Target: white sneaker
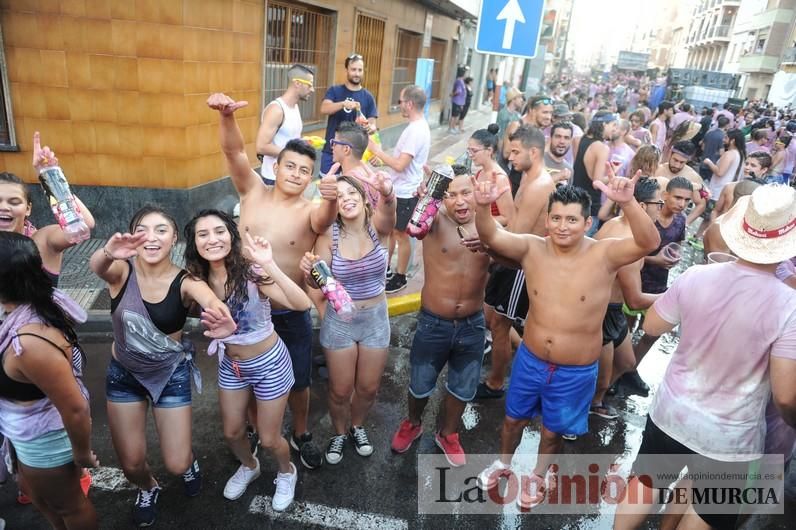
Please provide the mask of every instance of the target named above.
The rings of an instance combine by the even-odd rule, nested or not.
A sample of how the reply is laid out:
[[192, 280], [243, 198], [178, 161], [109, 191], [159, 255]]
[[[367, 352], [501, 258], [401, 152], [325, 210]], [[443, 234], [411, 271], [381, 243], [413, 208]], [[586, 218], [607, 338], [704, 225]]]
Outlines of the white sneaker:
[[277, 477], [274, 481], [276, 488], [272, 501], [272, 508], [276, 511], [284, 511], [292, 502], [294, 498], [295, 487], [297, 482], [297, 471], [295, 465], [291, 462], [292, 473], [277, 473]]
[[235, 500], [241, 497], [245, 492], [249, 484], [259, 477], [261, 472], [259, 459], [254, 458], [257, 466], [253, 469], [241, 464], [233, 476], [227, 482], [224, 489], [223, 496], [229, 500]]
[[498, 459], [497, 459], [479, 474], [477, 480], [478, 486], [484, 491], [488, 491], [497, 486], [498, 480], [501, 476], [510, 472], [510, 466], [505, 465]]

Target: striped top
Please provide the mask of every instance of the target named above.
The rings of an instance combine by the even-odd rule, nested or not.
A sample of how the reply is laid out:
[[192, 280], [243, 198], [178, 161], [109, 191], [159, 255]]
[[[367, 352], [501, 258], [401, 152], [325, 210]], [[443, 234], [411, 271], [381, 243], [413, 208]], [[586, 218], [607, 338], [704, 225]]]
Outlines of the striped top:
[[353, 300], [362, 300], [372, 298], [382, 293], [385, 288], [388, 250], [382, 246], [377, 235], [372, 227], [368, 225], [368, 232], [374, 244], [373, 249], [363, 257], [356, 260], [352, 260], [342, 257], [338, 252], [339, 230], [339, 223], [333, 223], [331, 272], [335, 279], [343, 285]]

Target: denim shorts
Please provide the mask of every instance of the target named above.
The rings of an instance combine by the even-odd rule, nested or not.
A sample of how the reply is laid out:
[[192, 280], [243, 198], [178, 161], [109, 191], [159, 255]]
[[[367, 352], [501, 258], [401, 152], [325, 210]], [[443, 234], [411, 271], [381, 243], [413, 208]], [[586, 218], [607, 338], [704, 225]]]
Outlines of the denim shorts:
[[587, 365], [560, 365], [540, 359], [522, 342], [516, 352], [511, 371], [511, 377], [505, 403], [506, 415], [516, 419], [531, 419], [541, 413], [543, 425], [555, 434], [573, 433], [578, 435], [588, 432], [589, 407], [596, 388], [598, 365], [597, 361]]
[[448, 367], [446, 390], [460, 401], [467, 402], [474, 398], [480, 378], [480, 371], [484, 353], [485, 339], [485, 320], [482, 310], [468, 317], [453, 320], [445, 319], [421, 308], [418, 317], [418, 322], [410, 353], [410, 363], [411, 369], [409, 391], [414, 398], [421, 399], [430, 396], [434, 391], [439, 374], [447, 363]]
[[345, 322], [339, 317], [329, 303], [320, 330], [320, 342], [323, 348], [330, 350], [338, 350], [351, 347], [358, 343], [362, 346], [375, 349], [388, 348], [390, 343], [390, 326], [387, 303], [386, 299], [376, 305], [363, 309], [358, 309], [351, 322]]
[[[106, 376], [106, 396], [108, 401], [116, 403], [127, 403], [151, 401], [152, 397], [143, 385], [120, 363], [111, 357]], [[163, 390], [157, 402], [153, 402], [153, 408], [173, 408], [191, 405], [192, 400], [191, 387], [191, 373], [189, 360], [185, 358], [180, 362]]]
[[313, 338], [312, 321], [309, 310], [303, 311], [284, 311], [274, 310], [271, 316], [275, 331], [287, 347], [290, 355], [295, 382], [291, 390], [295, 391], [302, 390], [309, 387], [311, 383], [312, 357], [312, 342]]
[[64, 428], [47, 433], [29, 441], [16, 441], [12, 442], [18, 461], [28, 467], [42, 469], [47, 469], [59, 467], [73, 461], [73, 455], [71, 442]]

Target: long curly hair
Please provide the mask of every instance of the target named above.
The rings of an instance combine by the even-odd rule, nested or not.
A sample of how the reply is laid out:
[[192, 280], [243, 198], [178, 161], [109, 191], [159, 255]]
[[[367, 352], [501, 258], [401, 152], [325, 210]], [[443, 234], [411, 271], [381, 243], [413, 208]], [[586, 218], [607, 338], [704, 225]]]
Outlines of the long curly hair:
[[242, 254], [242, 241], [238, 231], [238, 227], [233, 218], [226, 213], [215, 209], [203, 209], [189, 221], [184, 230], [186, 242], [185, 254], [186, 268], [193, 276], [206, 282], [209, 280], [210, 263], [200, 255], [196, 243], [196, 225], [200, 219], [212, 216], [219, 218], [224, 224], [230, 235], [231, 242], [230, 251], [224, 259], [224, 263], [227, 273], [227, 279], [225, 283], [225, 299], [232, 297], [237, 300], [248, 301], [247, 281], [251, 281], [258, 285], [267, 285], [273, 283], [272, 278], [260, 276], [252, 271], [252, 263]]
[[640, 146], [631, 162], [629, 170], [627, 174], [629, 178], [635, 175], [638, 170], [641, 170], [643, 176], [653, 176], [660, 162], [661, 153], [658, 147], [650, 144]]

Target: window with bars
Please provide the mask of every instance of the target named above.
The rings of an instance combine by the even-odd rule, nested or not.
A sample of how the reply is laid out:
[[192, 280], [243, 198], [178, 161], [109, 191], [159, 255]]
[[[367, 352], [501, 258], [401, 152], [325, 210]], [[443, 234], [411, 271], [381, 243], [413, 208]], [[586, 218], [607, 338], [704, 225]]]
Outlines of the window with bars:
[[16, 141], [13, 124], [13, 118], [11, 113], [12, 105], [10, 96], [6, 61], [4, 51], [2, 29], [0, 29], [0, 151], [5, 150], [17, 150]]
[[333, 67], [332, 60], [334, 20], [332, 12], [296, 3], [289, 4], [270, 0], [267, 4], [267, 24], [265, 34], [265, 64], [263, 106], [282, 95], [288, 84], [287, 72], [292, 65], [298, 63], [309, 67], [314, 71], [315, 92], [307, 102], [298, 102], [304, 126], [319, 124], [324, 118], [320, 111], [321, 102], [330, 82]]
[[432, 38], [430, 52], [430, 58], [435, 59], [432, 78], [432, 89], [431, 100], [438, 100], [442, 97], [441, 90], [441, 82], [443, 74], [442, 71], [444, 63], [447, 41], [442, 39]]
[[354, 52], [363, 56], [365, 69], [362, 84], [373, 96], [378, 105], [379, 88], [384, 39], [385, 21], [358, 12], [357, 19], [355, 46]]
[[[408, 31], [399, 28], [398, 30], [395, 50], [395, 55], [391, 88], [390, 110], [394, 111], [398, 109], [401, 90], [408, 85], [415, 83], [416, 68], [416, 64], [421, 52], [422, 38], [421, 34]], [[437, 66], [433, 67], [436, 71]]]

